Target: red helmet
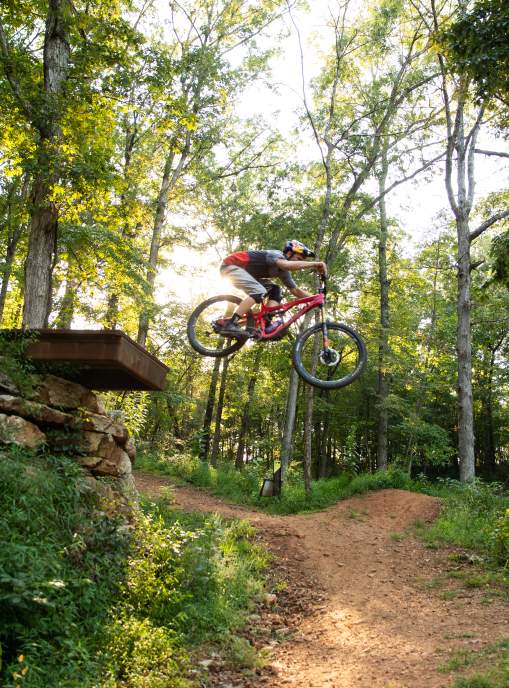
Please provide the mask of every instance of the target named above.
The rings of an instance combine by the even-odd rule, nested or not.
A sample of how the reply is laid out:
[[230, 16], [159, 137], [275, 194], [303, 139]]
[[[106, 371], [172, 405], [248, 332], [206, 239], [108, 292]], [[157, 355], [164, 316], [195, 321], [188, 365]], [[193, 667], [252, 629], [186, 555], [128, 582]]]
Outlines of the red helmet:
[[304, 256], [304, 258], [311, 257], [315, 257], [315, 253], [302, 243], [299, 241], [294, 239], [287, 241], [283, 249], [283, 253], [285, 254], [291, 251], [292, 252]]

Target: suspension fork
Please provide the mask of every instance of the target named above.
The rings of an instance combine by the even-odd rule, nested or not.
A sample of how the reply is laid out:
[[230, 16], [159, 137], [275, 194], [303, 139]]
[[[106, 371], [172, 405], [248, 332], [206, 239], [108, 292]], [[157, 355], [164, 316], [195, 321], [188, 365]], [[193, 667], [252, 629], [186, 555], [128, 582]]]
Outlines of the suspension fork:
[[320, 314], [322, 330], [323, 340], [323, 347], [326, 352], [329, 348], [329, 342], [327, 324], [325, 306], [325, 304], [320, 304]]
[[319, 290], [324, 296], [324, 300], [322, 304], [320, 304], [320, 314], [322, 330], [323, 340], [323, 348], [325, 352], [329, 349], [329, 343], [327, 323], [325, 304], [326, 297], [327, 291], [326, 281], [326, 277], [321, 276], [322, 285]]

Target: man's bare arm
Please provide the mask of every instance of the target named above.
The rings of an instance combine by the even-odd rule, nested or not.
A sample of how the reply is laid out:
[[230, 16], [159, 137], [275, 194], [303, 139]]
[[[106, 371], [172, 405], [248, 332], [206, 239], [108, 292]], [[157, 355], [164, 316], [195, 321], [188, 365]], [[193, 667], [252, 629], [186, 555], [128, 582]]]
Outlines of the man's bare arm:
[[289, 290], [291, 294], [297, 298], [303, 298], [307, 297], [312, 296], [314, 295], [300, 288], [296, 287], [294, 288]]
[[309, 270], [316, 270], [325, 276], [327, 273], [327, 267], [325, 263], [320, 261], [313, 261], [309, 262], [301, 261], [290, 261], [282, 259], [278, 259], [276, 262], [277, 267], [281, 269], [286, 271]]

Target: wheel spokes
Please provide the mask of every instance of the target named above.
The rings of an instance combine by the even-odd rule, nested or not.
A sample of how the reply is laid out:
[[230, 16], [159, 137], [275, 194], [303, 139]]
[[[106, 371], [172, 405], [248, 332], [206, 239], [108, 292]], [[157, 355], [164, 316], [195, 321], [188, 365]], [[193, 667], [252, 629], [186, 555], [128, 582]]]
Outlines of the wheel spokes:
[[302, 351], [302, 365], [312, 375], [327, 381], [341, 379], [353, 373], [359, 364], [359, 352], [356, 343], [348, 334], [338, 330], [328, 329], [328, 345], [325, 349], [322, 330], [315, 331], [305, 342]]

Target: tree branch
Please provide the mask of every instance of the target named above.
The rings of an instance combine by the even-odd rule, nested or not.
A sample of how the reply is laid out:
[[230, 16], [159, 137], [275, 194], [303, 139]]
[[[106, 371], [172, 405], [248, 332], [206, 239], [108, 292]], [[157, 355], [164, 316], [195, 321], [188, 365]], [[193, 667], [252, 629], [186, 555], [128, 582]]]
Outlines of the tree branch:
[[287, 1], [288, 12], [292, 23], [295, 29], [297, 35], [300, 53], [301, 78], [302, 84], [302, 92], [303, 102], [306, 112], [307, 117], [310, 122], [316, 143], [319, 149], [322, 162], [325, 167], [325, 159], [319, 135], [312, 115], [307, 102], [305, 85], [304, 64], [304, 56], [300, 32], [291, 11], [291, 6], [288, 0]]
[[33, 111], [30, 102], [25, 98], [23, 96], [20, 85], [15, 76], [11, 55], [8, 43], [1, 20], [0, 21], [0, 51], [3, 58], [2, 63], [3, 61], [4, 72], [13, 92], [14, 95], [26, 117], [32, 124], [33, 120]]
[[412, 173], [396, 181], [386, 188], [384, 192], [371, 201], [360, 210], [355, 219], [359, 219], [369, 210], [391, 191], [396, 187], [412, 179], [422, 172], [429, 168], [439, 160], [445, 156], [446, 152], [444, 152], [424, 164]]
[[474, 230], [470, 232], [469, 237], [470, 243], [477, 238], [485, 231], [497, 222], [509, 216], [509, 209], [506, 210], [494, 215], [483, 223], [478, 227]]
[[489, 151], [475, 148], [474, 151], [475, 153], [482, 154], [488, 156], [493, 156], [509, 158], [509, 153], [503, 152], [493, 151]]

